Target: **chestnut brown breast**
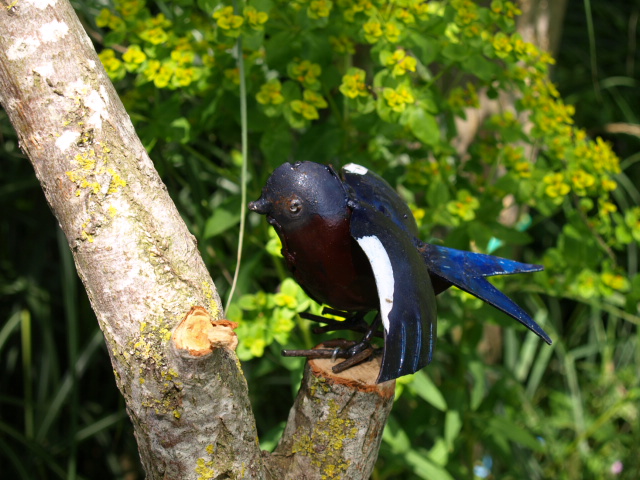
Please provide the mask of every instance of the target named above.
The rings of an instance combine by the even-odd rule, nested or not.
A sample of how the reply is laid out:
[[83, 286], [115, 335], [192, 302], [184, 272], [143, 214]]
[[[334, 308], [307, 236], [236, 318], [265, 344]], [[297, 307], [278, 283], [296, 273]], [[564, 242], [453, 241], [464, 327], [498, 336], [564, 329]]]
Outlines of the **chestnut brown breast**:
[[332, 221], [315, 214], [304, 227], [288, 233], [285, 238], [280, 234], [283, 245], [282, 252], [289, 268], [296, 279], [309, 295], [318, 302], [326, 304], [338, 309], [349, 311], [362, 311], [377, 310], [379, 307], [376, 284], [368, 259], [351, 235], [349, 229], [350, 217]]

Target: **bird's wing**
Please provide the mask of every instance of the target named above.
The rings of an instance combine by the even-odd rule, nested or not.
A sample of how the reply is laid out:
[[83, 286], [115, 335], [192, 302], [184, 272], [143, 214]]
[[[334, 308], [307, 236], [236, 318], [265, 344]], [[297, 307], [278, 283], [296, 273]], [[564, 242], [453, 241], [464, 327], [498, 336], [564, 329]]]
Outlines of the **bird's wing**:
[[416, 372], [430, 362], [436, 337], [436, 310], [435, 297], [425, 262], [415, 246], [411, 237], [388, 217], [367, 205], [362, 203], [355, 206], [352, 213], [350, 228], [351, 234], [367, 256], [374, 274], [380, 303], [380, 314], [384, 330], [384, 350], [381, 370], [377, 380], [378, 383]]
[[451, 284], [481, 299], [520, 322], [549, 344], [553, 343], [546, 333], [527, 313], [512, 300], [490, 283], [485, 277], [497, 275], [505, 275], [540, 271], [544, 268], [539, 265], [527, 264], [489, 255], [458, 250], [430, 244], [423, 244], [419, 249], [431, 274], [441, 278], [445, 282], [438, 282], [447, 286], [438, 291], [441, 291]]
[[406, 203], [389, 183], [374, 172], [364, 167], [354, 164], [348, 164], [343, 167], [341, 171], [344, 182], [351, 188], [353, 197], [357, 198], [360, 202], [368, 205], [387, 216], [403, 230], [412, 237], [417, 237], [419, 232], [413, 215], [410, 209]]

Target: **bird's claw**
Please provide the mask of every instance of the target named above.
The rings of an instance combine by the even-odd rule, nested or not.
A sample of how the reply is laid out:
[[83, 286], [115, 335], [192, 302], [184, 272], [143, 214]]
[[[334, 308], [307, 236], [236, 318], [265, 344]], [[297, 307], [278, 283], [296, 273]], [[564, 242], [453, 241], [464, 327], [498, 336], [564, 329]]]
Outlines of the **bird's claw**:
[[357, 343], [343, 339], [336, 339], [323, 342], [324, 347], [306, 350], [283, 350], [282, 355], [288, 357], [305, 357], [309, 359], [315, 359], [326, 358], [334, 361], [339, 358], [345, 360], [333, 366], [332, 369], [333, 373], [339, 373], [368, 359], [379, 349], [374, 348], [367, 342], [363, 342]]

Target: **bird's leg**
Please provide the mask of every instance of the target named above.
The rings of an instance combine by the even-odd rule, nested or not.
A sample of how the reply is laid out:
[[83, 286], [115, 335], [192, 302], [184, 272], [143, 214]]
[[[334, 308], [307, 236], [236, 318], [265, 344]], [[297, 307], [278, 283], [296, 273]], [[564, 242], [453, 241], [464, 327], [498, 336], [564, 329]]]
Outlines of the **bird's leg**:
[[340, 358], [345, 360], [336, 365], [332, 369], [334, 373], [339, 373], [362, 362], [371, 356], [376, 351], [369, 341], [375, 336], [382, 336], [378, 329], [380, 322], [380, 315], [378, 314], [370, 326], [364, 319], [365, 313], [361, 312], [351, 316], [346, 312], [331, 309], [325, 307], [322, 313], [343, 317], [345, 321], [338, 321], [324, 317], [307, 313], [300, 314], [303, 318], [327, 324], [323, 327], [316, 327], [313, 333], [321, 333], [339, 330], [350, 330], [366, 334], [359, 343], [342, 339], [336, 339], [323, 342], [323, 348], [319, 348], [307, 350], [283, 350], [282, 355], [287, 357], [298, 356], [306, 357], [310, 359], [327, 358], [335, 359]]
[[364, 361], [374, 354], [375, 350], [369, 341], [376, 335], [381, 319], [380, 314], [377, 314], [361, 341], [352, 345], [346, 349], [336, 349], [336, 357], [340, 354], [340, 358], [345, 354], [347, 359], [331, 368], [334, 373], [339, 373]]
[[281, 355], [287, 357], [298, 357], [302, 356], [310, 359], [323, 358], [348, 358], [347, 350], [356, 343], [355, 342], [342, 339], [335, 339], [323, 342], [323, 346], [327, 348], [320, 348], [305, 350], [282, 350]]

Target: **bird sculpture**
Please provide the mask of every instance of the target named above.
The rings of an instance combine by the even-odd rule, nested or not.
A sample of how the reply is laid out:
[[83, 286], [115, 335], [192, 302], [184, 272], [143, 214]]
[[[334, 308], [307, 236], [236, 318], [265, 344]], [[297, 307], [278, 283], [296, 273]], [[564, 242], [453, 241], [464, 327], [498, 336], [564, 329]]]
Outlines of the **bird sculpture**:
[[[332, 307], [331, 313], [344, 312], [345, 322], [325, 321], [333, 325], [342, 324], [362, 330], [363, 315], [374, 310], [377, 314], [360, 343], [336, 348], [332, 355], [349, 359], [371, 349], [369, 342], [381, 325], [384, 342], [382, 361], [377, 384], [419, 371], [431, 361], [436, 341], [436, 296], [452, 285], [479, 298], [517, 320], [549, 344], [551, 340], [542, 328], [518, 305], [486, 280], [487, 276], [534, 272], [542, 270], [542, 266], [522, 263], [485, 254], [463, 251], [422, 242], [412, 212], [396, 191], [381, 177], [365, 167], [354, 164], [344, 165], [340, 176], [333, 167], [306, 161], [281, 165], [270, 175], [259, 199], [249, 204], [249, 210], [265, 215], [281, 240], [284, 259], [293, 276], [309, 296], [319, 303]], [[311, 356], [313, 351], [302, 351], [302, 355]]]

